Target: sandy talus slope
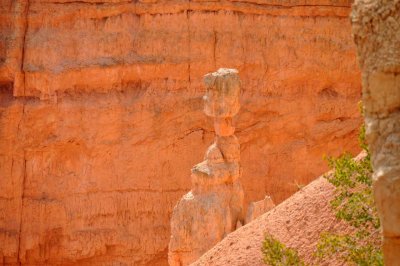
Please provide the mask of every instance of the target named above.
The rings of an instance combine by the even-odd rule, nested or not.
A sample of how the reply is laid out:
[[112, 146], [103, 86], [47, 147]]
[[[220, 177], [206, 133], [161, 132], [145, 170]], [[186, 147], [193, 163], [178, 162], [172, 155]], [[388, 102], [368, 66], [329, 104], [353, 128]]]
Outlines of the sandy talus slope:
[[[303, 260], [307, 262], [315, 261], [313, 255], [318, 241], [322, 232], [345, 232], [351, 229], [346, 224], [337, 220], [334, 213], [331, 208], [330, 202], [333, 197], [335, 188], [324, 178], [320, 177], [269, 212], [234, 232], [230, 234], [222, 241], [201, 257], [193, 266], [213, 265], [250, 266], [264, 265], [262, 259], [261, 247], [265, 234], [270, 234], [287, 246], [296, 249]], [[342, 265], [337, 262], [330, 261], [328, 262], [322, 262], [321, 265]]]

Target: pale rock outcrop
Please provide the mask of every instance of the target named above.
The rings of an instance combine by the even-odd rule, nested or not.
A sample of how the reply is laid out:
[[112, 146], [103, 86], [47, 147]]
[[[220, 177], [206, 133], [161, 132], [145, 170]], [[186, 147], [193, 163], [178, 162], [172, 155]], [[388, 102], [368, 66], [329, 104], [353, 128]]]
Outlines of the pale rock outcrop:
[[174, 208], [171, 221], [171, 238], [169, 246], [169, 264], [173, 266], [188, 265], [197, 259], [208, 250], [223, 239], [227, 234], [235, 230], [237, 225], [243, 223], [243, 190], [239, 180], [241, 171], [240, 166], [240, 146], [238, 140], [234, 134], [235, 129], [232, 125], [232, 117], [236, 115], [240, 108], [239, 98], [240, 94], [240, 82], [237, 69], [219, 69], [218, 71], [205, 76], [204, 81], [207, 89], [206, 94], [203, 98], [205, 103], [204, 110], [206, 115], [214, 118], [214, 126], [216, 135], [214, 143], [208, 148], [203, 162], [196, 165], [192, 168], [192, 189], [188, 194], [184, 195]]
[[365, 110], [366, 133], [372, 155], [372, 162], [374, 170], [374, 194], [381, 220], [384, 238], [384, 255], [385, 265], [400, 265], [400, 163], [400, 38], [400, 0], [359, 0], [354, 3], [352, 18], [354, 39], [358, 49], [359, 62], [363, 73], [363, 102]]
[[276, 206], [270, 196], [266, 196], [263, 200], [254, 202], [251, 202], [248, 207], [246, 216], [245, 220], [245, 224], [247, 224], [254, 220], [258, 217], [271, 210]]

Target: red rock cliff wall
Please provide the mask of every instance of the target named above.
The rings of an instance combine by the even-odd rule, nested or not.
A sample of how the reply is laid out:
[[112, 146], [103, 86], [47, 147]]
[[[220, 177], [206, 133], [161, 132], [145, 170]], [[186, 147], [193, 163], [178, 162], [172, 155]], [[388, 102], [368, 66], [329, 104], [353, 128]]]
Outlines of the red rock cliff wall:
[[243, 82], [242, 108], [235, 122], [241, 146], [243, 173], [241, 181], [244, 186], [247, 201], [262, 199], [267, 192], [278, 203], [297, 190], [296, 184], [306, 184], [327, 169], [321, 155], [357, 150], [356, 136], [360, 122], [356, 104], [360, 97], [360, 85], [348, 19], [349, 1], [307, 0], [290, 1], [276, 0], [220, 1], [36, 0], [1, 0], [0, 8], [0, 263], [21, 262], [25, 265], [39, 264], [76, 263], [83, 265], [111, 265], [111, 261], [130, 264], [166, 265], [170, 213], [175, 203], [190, 187], [190, 167], [199, 161], [213, 137], [212, 124], [202, 113], [203, 75], [220, 67], [238, 68]]

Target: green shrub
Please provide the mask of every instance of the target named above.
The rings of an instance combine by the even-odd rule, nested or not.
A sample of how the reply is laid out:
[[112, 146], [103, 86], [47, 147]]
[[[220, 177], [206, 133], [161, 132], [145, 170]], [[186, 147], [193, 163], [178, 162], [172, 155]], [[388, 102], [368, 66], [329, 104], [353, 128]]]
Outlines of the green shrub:
[[[319, 258], [331, 258], [334, 256], [347, 263], [351, 265], [370, 266], [378, 266], [383, 265], [383, 258], [382, 253], [379, 248], [374, 241], [370, 242], [365, 239], [360, 237], [348, 234], [349, 235], [339, 235], [331, 233], [325, 233], [321, 235], [321, 237], [317, 249], [317, 253], [316, 253]], [[368, 236], [372, 236], [369, 233]]]
[[265, 264], [272, 266], [304, 266], [305, 264], [301, 261], [296, 250], [289, 248], [274, 238], [270, 235], [267, 235], [264, 241], [262, 246], [263, 260]]
[[337, 158], [328, 158], [328, 164], [333, 169], [333, 173], [324, 177], [332, 184], [336, 187], [335, 197], [331, 202], [331, 206], [335, 210], [337, 218], [347, 222], [353, 229], [353, 233], [339, 235], [334, 233], [328, 232], [322, 234], [315, 253], [318, 258], [336, 258], [349, 264], [365, 266], [370, 265], [383, 265], [383, 258], [381, 248], [380, 223], [376, 208], [374, 202], [372, 187], [372, 174], [371, 159], [368, 147], [365, 141], [365, 127], [363, 126], [360, 131], [359, 140], [361, 148], [365, 151], [365, 157], [359, 160], [354, 160], [350, 154], [345, 154]]
[[[328, 181], [336, 187], [335, 196], [331, 203], [332, 208], [335, 212], [338, 219], [347, 222], [350, 226], [352, 233], [344, 234], [338, 234], [331, 232], [326, 232], [321, 235], [315, 254], [316, 258], [322, 260], [333, 259], [342, 261], [348, 265], [371, 266], [383, 266], [383, 256], [381, 248], [381, 241], [380, 222], [374, 202], [372, 187], [372, 176], [371, 157], [365, 139], [365, 127], [363, 126], [360, 131], [359, 140], [360, 146], [365, 152], [365, 157], [358, 160], [354, 160], [351, 155], [347, 153], [337, 158], [327, 158], [328, 163], [333, 172], [325, 177]], [[273, 266], [303, 266], [307, 265], [299, 258], [297, 251], [287, 247], [271, 236], [267, 235], [263, 243], [262, 250], [264, 263]]]

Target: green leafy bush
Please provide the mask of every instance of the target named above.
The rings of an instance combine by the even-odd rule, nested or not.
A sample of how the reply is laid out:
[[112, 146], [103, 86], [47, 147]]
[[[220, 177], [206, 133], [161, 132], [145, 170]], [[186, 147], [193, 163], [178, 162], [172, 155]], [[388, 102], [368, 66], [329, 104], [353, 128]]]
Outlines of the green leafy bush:
[[274, 238], [270, 235], [266, 235], [262, 248], [262, 252], [264, 256], [263, 259], [264, 263], [271, 266], [302, 266], [306, 265], [300, 259], [296, 250], [289, 248]]
[[[326, 232], [322, 234], [318, 243], [315, 255], [317, 259], [324, 260], [331, 259], [340, 260], [348, 265], [371, 266], [383, 266], [383, 256], [381, 248], [381, 241], [380, 222], [374, 202], [372, 187], [372, 176], [371, 157], [365, 139], [365, 127], [363, 126], [360, 131], [359, 139], [360, 147], [365, 151], [365, 156], [355, 161], [351, 155], [347, 153], [337, 158], [327, 158], [328, 163], [333, 172], [325, 177], [328, 181], [336, 187], [335, 198], [331, 201], [331, 205], [338, 219], [347, 222], [353, 230], [347, 234], [336, 234], [332, 232]], [[299, 257], [297, 251], [287, 247], [271, 236], [267, 235], [263, 243], [262, 250], [264, 263], [273, 266], [302, 266], [306, 265]]]
[[357, 236], [351, 235], [339, 235], [331, 233], [325, 233], [321, 235], [321, 237], [317, 249], [317, 253], [316, 253], [319, 258], [331, 258], [335, 255], [341, 260], [346, 262], [351, 265], [370, 266], [375, 266], [384, 265], [383, 260], [382, 253], [379, 248], [374, 241], [370, 242], [366, 241], [365, 237], [361, 238]]
[[328, 158], [328, 164], [334, 170], [332, 174], [325, 176], [329, 182], [333, 184], [336, 188], [336, 194], [334, 198], [331, 202], [331, 206], [335, 210], [337, 219], [345, 221], [351, 225], [353, 229], [353, 233], [340, 235], [328, 232], [322, 234], [317, 247], [316, 256], [321, 259], [334, 257], [352, 265], [383, 265], [383, 257], [381, 249], [380, 222], [374, 202], [372, 187], [372, 174], [371, 159], [368, 147], [365, 141], [365, 127], [363, 126], [360, 131], [359, 139], [360, 145], [365, 152], [365, 157], [355, 161], [350, 154], [345, 154], [338, 158]]

